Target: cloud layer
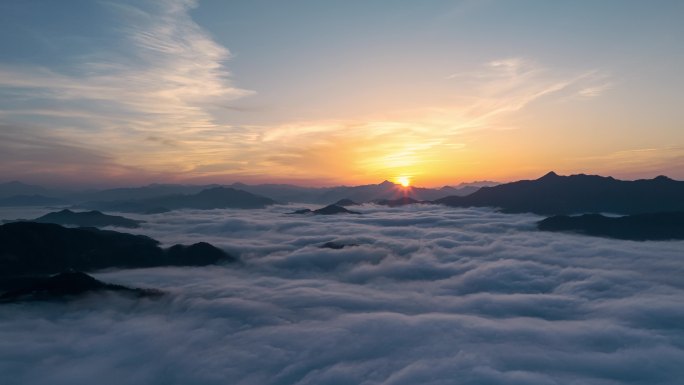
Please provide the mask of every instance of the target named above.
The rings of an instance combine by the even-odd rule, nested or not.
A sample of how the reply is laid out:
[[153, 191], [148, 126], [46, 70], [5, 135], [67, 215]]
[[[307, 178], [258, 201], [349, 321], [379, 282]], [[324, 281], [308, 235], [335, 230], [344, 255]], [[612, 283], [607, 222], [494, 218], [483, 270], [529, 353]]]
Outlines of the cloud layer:
[[[144, 217], [149, 221], [139, 231], [168, 243], [210, 241], [242, 257], [242, 267], [166, 268], [102, 272], [97, 277], [110, 282], [164, 289], [170, 294], [161, 300], [133, 300], [110, 296], [94, 296], [66, 304], [28, 304], [4, 306], [0, 315], [0, 370], [11, 383], [118, 383], [125, 377], [127, 383], [274, 384], [674, 384], [684, 375], [684, 331], [682, 242], [629, 242], [534, 231], [535, 215], [504, 215], [485, 209], [451, 209], [434, 206], [381, 207], [361, 206], [362, 216], [305, 217], [286, 215], [296, 207], [280, 206], [264, 210], [181, 211]], [[328, 241], [353, 245], [337, 251], [318, 247]]]

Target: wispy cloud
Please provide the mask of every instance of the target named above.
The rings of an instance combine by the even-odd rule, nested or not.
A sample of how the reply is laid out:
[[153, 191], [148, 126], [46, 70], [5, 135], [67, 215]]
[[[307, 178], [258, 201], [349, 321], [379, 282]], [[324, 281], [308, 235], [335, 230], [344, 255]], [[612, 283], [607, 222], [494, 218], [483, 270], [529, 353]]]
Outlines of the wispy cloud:
[[[289, 175], [325, 173], [321, 166], [330, 167], [344, 176], [381, 178], [400, 173], [416, 175], [447, 168], [455, 164], [454, 155], [468, 146], [467, 142], [477, 132], [485, 130], [508, 130], [516, 128], [507, 121], [508, 116], [524, 109], [537, 100], [554, 97], [566, 100], [584, 90], [585, 96], [597, 96], [605, 87], [606, 76], [594, 70], [560, 73], [544, 67], [531, 60], [517, 57], [490, 61], [473, 70], [448, 76], [446, 80], [458, 96], [452, 105], [426, 105], [406, 111], [382, 111], [375, 115], [346, 120], [302, 121], [270, 126], [254, 126], [244, 128], [252, 134], [246, 146], [255, 149], [252, 170], [280, 169]], [[337, 160], [320, 161], [327, 154]]]
[[578, 96], [586, 98], [591, 98], [599, 96], [608, 90], [612, 88], [613, 84], [611, 83], [604, 83], [593, 86], [589, 86], [578, 91]]
[[[19, 123], [29, 121], [33, 127], [43, 127], [43, 135], [69, 140], [78, 146], [103, 148], [116, 163], [123, 165], [140, 165], [158, 171], [177, 169], [180, 161], [193, 162], [180, 157], [181, 151], [169, 150], [170, 141], [184, 144], [184, 153], [191, 149], [195, 156], [210, 155], [215, 145], [216, 136], [204, 134], [229, 128], [217, 125], [208, 106], [242, 97], [252, 92], [234, 86], [224, 64], [230, 57], [229, 51], [217, 43], [191, 19], [188, 12], [196, 3], [182, 0], [169, 0], [159, 2], [101, 3], [115, 18], [119, 24], [111, 26], [120, 40], [113, 46], [89, 46], [87, 53], [75, 58], [75, 63], [68, 73], [45, 67], [0, 66], [0, 86], [5, 89], [6, 100], [0, 113], [3, 120]], [[143, 140], [149, 137], [166, 138], [157, 141]], [[49, 124], [35, 117], [51, 118]]]
[[[207, 180], [269, 178], [307, 179], [332, 182], [377, 180], [399, 174], [417, 175], [447, 171], [457, 163], [456, 154], [467, 149], [475, 132], [517, 128], [505, 119], [541, 98], [572, 95], [597, 96], [604, 88], [595, 71], [559, 72], [548, 69], [529, 59], [517, 57], [493, 60], [467, 72], [450, 75], [443, 86], [453, 88], [452, 103], [426, 101], [409, 110], [376, 112], [370, 115], [321, 120], [299, 120], [267, 125], [232, 125], [214, 114], [220, 106], [253, 93], [235, 86], [225, 65], [231, 53], [209, 36], [188, 14], [195, 2], [177, 0], [168, 0], [161, 2], [121, 3], [101, 3], [118, 23], [111, 27], [119, 41], [107, 47], [90, 46], [85, 54], [73, 58], [75, 63], [68, 73], [54, 68], [0, 66], [0, 83], [7, 98], [0, 106], [0, 119], [16, 127], [27, 126], [44, 138], [86, 149], [102, 155], [102, 163], [121, 170], [134, 169], [166, 179]], [[57, 172], [60, 160], [57, 156], [49, 168]]]

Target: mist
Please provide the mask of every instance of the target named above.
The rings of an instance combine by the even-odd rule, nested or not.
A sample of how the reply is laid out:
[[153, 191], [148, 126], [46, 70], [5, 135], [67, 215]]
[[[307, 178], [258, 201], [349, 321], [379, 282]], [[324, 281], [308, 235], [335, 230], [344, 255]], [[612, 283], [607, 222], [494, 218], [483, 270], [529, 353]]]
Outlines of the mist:
[[[167, 294], [159, 299], [133, 299], [112, 294], [94, 294], [70, 302], [10, 304], [0, 310], [0, 371], [6, 384], [44, 383], [63, 384], [190, 384], [674, 384], [684, 375], [684, 310], [681, 305], [684, 294], [682, 255], [684, 242], [632, 242], [535, 231], [536, 215], [505, 215], [490, 209], [456, 209], [430, 205], [415, 205], [393, 208], [371, 205], [358, 206], [363, 215], [299, 216], [286, 214], [304, 205], [290, 205], [258, 210], [180, 210], [162, 214], [133, 217], [148, 221], [134, 231], [157, 238], [165, 244], [208, 241], [241, 258], [240, 266], [114, 270], [94, 274], [99, 280], [131, 286], [161, 289]], [[319, 247], [330, 240], [347, 246], [338, 250]]]

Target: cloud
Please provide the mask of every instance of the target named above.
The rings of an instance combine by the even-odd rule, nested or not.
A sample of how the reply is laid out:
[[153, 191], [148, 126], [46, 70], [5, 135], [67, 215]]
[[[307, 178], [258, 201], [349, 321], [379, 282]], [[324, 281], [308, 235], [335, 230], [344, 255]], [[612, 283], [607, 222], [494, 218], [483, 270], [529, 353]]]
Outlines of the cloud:
[[604, 83], [606, 84], [601, 84], [580, 89], [578, 95], [585, 98], [591, 98], [599, 96], [614, 86], [610, 83]]
[[287, 175], [299, 176], [312, 175], [328, 175], [332, 172], [356, 180], [371, 180], [399, 174], [423, 176], [427, 173], [439, 174], [452, 170], [455, 163], [463, 162], [460, 157], [483, 131], [517, 129], [509, 121], [511, 115], [523, 110], [531, 104], [547, 97], [567, 102], [580, 95], [585, 98], [597, 96], [608, 87], [608, 74], [595, 70], [572, 71], [549, 69], [531, 59], [514, 57], [491, 61], [469, 71], [449, 75], [446, 81], [453, 91], [452, 103], [430, 101], [409, 110], [391, 111], [379, 111], [375, 114], [347, 119], [305, 120], [268, 125], [243, 127], [249, 134], [243, 146], [253, 149], [250, 153], [250, 170], [254, 173], [268, 173], [276, 169]]
[[[216, 123], [210, 106], [245, 96], [252, 92], [235, 87], [224, 64], [230, 57], [229, 51], [217, 43], [193, 21], [188, 12], [197, 5], [194, 1], [168, 0], [159, 2], [104, 2], [97, 4], [109, 17], [103, 19], [101, 28], [110, 39], [84, 39], [82, 52], [68, 56], [72, 63], [67, 72], [56, 66], [13, 66], [7, 64], [0, 66], [0, 86], [4, 88], [0, 116], [4, 121], [20, 126], [30, 126], [42, 130], [42, 136], [58, 138], [76, 147], [97, 148], [106, 153], [121, 167], [140, 166], [152, 174], [187, 169], [216, 152], [216, 141], [230, 132], [230, 126]], [[63, 162], [61, 157], [52, 158], [53, 164]], [[180, 146], [167, 146], [175, 142]]]
[[[144, 180], [152, 176], [146, 171], [133, 166], [127, 166], [119, 164], [115, 161], [115, 157], [104, 149], [93, 146], [86, 146], [45, 132], [39, 127], [23, 125], [0, 125], [0, 174], [9, 179], [36, 180], [43, 182], [70, 188], [76, 183], [83, 183], [83, 177], [96, 182], [106, 178], [115, 178], [121, 175], [137, 175], [133, 180]], [[64, 170], [70, 171], [65, 175]]]
[[[280, 205], [263, 210], [189, 210], [144, 216], [147, 221], [139, 231], [168, 243], [210, 241], [243, 258], [242, 267], [162, 268], [101, 272], [97, 278], [133, 286], [161, 288], [169, 293], [165, 298], [133, 300], [114, 296], [93, 296], [69, 303], [10, 305], [0, 311], [0, 369], [9, 383], [90, 383], [115, 383], [125, 376], [130, 383], [150, 383], [245, 384], [570, 384], [673, 384], [682, 377], [684, 322], [681, 253], [683, 242], [631, 242], [535, 231], [536, 215], [506, 215], [487, 209], [460, 209], [418, 205], [394, 208], [364, 205], [360, 216], [306, 217], [286, 215], [296, 207]], [[334, 251], [318, 247], [326, 241], [357, 245]]]
[[[401, 174], [428, 179], [443, 175], [456, 164], [469, 168], [478, 159], [463, 158], [481, 131], [516, 129], [507, 119], [541, 98], [574, 96], [595, 97], [606, 88], [608, 77], [597, 71], [565, 71], [548, 69], [531, 59], [516, 57], [493, 60], [463, 73], [453, 74], [439, 88], [451, 88], [450, 102], [428, 100], [409, 110], [381, 110], [369, 115], [293, 120], [261, 125], [249, 124], [233, 125], [221, 106], [254, 93], [237, 87], [225, 65], [231, 57], [229, 50], [219, 44], [189, 16], [195, 2], [168, 0], [162, 2], [106, 2], [99, 5], [109, 17], [104, 19], [102, 28], [112, 35], [102, 47], [101, 40], [84, 38], [84, 52], [70, 56], [70, 71], [54, 66], [0, 66], [0, 84], [3, 88], [4, 103], [0, 103], [0, 118], [9, 124], [40, 129], [43, 137], [51, 137], [76, 147], [96, 149], [122, 170], [136, 168], [166, 181], [179, 180], [201, 182], [226, 180], [261, 181], [281, 178], [315, 184], [377, 181]], [[50, 163], [55, 173], [62, 160], [55, 157]], [[66, 165], [60, 173], [72, 176], [78, 175]], [[116, 177], [133, 179], [133, 173], [120, 172]]]

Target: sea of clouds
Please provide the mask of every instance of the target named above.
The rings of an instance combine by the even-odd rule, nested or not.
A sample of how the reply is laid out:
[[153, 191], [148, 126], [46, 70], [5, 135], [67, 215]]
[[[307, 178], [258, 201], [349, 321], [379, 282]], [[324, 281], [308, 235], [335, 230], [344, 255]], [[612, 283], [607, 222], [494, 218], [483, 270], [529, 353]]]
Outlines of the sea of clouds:
[[[208, 241], [241, 258], [241, 264], [195, 268], [161, 268], [109, 271], [94, 274], [99, 280], [131, 286], [162, 289], [168, 294], [158, 299], [134, 299], [113, 294], [97, 294], [66, 303], [25, 303], [0, 306], [0, 384], [301, 384], [681, 384], [684, 378], [684, 242], [633, 242], [536, 231], [538, 216], [502, 214], [490, 209], [456, 209], [422, 204], [396, 208], [366, 205], [356, 208], [362, 215], [312, 216], [286, 214], [303, 206], [276, 206], [263, 210], [186, 210], [136, 217], [148, 221], [137, 231], [169, 244]], [[351, 245], [339, 250], [319, 247], [329, 241]]]

